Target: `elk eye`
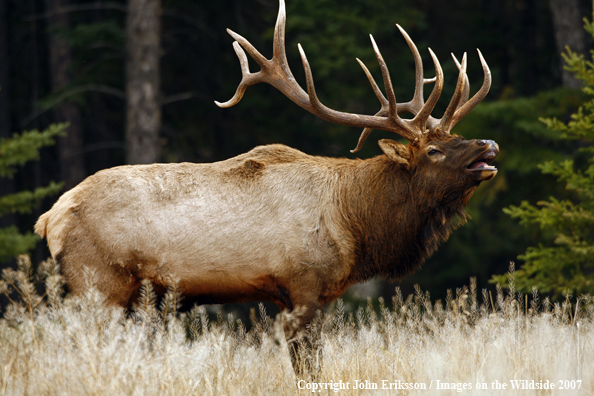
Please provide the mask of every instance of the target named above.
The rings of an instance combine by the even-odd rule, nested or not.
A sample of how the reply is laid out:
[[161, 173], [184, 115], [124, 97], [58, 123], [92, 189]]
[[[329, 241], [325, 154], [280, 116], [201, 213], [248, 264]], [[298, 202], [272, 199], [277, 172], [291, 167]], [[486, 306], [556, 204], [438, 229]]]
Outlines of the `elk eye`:
[[432, 156], [435, 155], [440, 154], [442, 153], [438, 150], [436, 149], [432, 149], [428, 151], [428, 155]]

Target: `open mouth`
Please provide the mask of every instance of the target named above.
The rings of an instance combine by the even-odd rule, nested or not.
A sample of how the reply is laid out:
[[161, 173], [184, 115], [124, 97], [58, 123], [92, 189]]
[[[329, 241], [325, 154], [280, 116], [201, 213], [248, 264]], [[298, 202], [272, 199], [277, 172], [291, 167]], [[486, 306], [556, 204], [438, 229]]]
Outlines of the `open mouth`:
[[477, 171], [492, 170], [496, 171], [497, 168], [488, 164], [496, 157], [498, 152], [495, 148], [492, 148], [489, 150], [476, 160], [466, 167], [471, 171]]

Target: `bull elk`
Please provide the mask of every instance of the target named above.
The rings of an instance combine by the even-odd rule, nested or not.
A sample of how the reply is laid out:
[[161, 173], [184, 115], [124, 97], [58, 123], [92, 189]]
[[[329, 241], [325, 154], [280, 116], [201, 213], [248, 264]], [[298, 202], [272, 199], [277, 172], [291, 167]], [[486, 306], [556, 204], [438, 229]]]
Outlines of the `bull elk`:
[[[387, 96], [383, 95], [367, 68], [360, 62], [382, 107], [375, 115], [343, 113], [324, 106], [317, 97], [310, 67], [303, 49], [299, 46], [306, 77], [307, 92], [297, 83], [287, 63], [284, 40], [286, 13], [281, 0], [275, 29], [272, 59], [266, 59], [245, 38], [230, 30], [243, 75], [233, 99], [216, 105], [229, 108], [240, 101], [247, 87], [262, 82], [269, 83], [302, 108], [329, 122], [364, 128], [355, 151], [359, 150], [373, 128], [394, 132], [411, 142], [407, 145], [388, 139], [378, 141], [383, 154], [366, 160], [311, 156], [280, 144], [257, 147], [245, 154], [212, 164], [183, 163], [122, 166], [100, 171], [61, 196], [51, 209], [39, 218], [34, 230], [47, 241], [51, 254], [59, 263], [71, 292], [84, 293], [83, 266], [90, 266], [97, 274], [97, 286], [111, 303], [128, 306], [137, 298], [142, 279], [150, 280], [159, 294], [175, 279], [189, 302], [200, 303], [270, 301], [286, 310], [284, 326], [289, 345], [298, 345], [306, 326], [327, 303], [341, 296], [350, 285], [378, 276], [397, 280], [415, 271], [449, 235], [456, 218], [466, 221], [465, 207], [481, 181], [493, 179], [498, 170], [488, 163], [498, 155], [498, 145], [490, 140], [468, 140], [450, 133], [452, 127], [484, 98], [490, 87], [491, 78], [488, 66], [478, 51], [485, 77], [481, 89], [469, 100], [469, 84], [466, 72], [467, 56], [456, 62], [459, 70], [456, 91], [440, 120], [430, 115], [441, 93], [444, 80], [440, 62], [430, 49], [437, 76], [425, 80], [420, 52], [404, 30], [398, 26], [414, 56], [416, 75], [415, 91], [411, 102], [397, 103], [386, 64], [372, 38]], [[246, 51], [262, 69], [255, 73], [250, 72]], [[426, 103], [423, 97], [423, 85], [435, 83]], [[400, 118], [401, 113], [413, 113], [410, 119]]]

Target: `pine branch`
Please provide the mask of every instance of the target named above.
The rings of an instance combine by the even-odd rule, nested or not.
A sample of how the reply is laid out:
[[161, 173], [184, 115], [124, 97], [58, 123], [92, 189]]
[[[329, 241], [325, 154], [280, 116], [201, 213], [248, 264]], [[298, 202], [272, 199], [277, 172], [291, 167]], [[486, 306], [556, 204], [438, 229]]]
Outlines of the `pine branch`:
[[17, 213], [22, 214], [31, 213], [34, 207], [35, 207], [46, 197], [59, 193], [63, 187], [63, 183], [50, 182], [49, 186], [36, 188], [34, 191], [24, 191], [0, 197], [0, 216], [1, 216], [11, 213]]
[[60, 124], [52, 124], [45, 130], [41, 132], [37, 130], [27, 131], [20, 134], [14, 134], [12, 138], [0, 140], [0, 177], [12, 177], [16, 171], [15, 166], [22, 166], [27, 162], [33, 160], [39, 160], [39, 150], [41, 147], [50, 146], [54, 144], [55, 137], [65, 135], [68, 124], [64, 123]]

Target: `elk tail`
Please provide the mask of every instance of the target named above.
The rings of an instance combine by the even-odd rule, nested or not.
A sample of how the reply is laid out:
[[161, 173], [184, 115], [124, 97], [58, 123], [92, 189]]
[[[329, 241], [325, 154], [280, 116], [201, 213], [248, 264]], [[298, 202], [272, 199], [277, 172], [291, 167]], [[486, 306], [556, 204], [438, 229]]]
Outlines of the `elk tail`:
[[34, 228], [35, 233], [39, 235], [42, 239], [46, 237], [48, 221], [49, 213], [51, 212], [46, 212], [46, 213], [40, 216], [35, 225]]

